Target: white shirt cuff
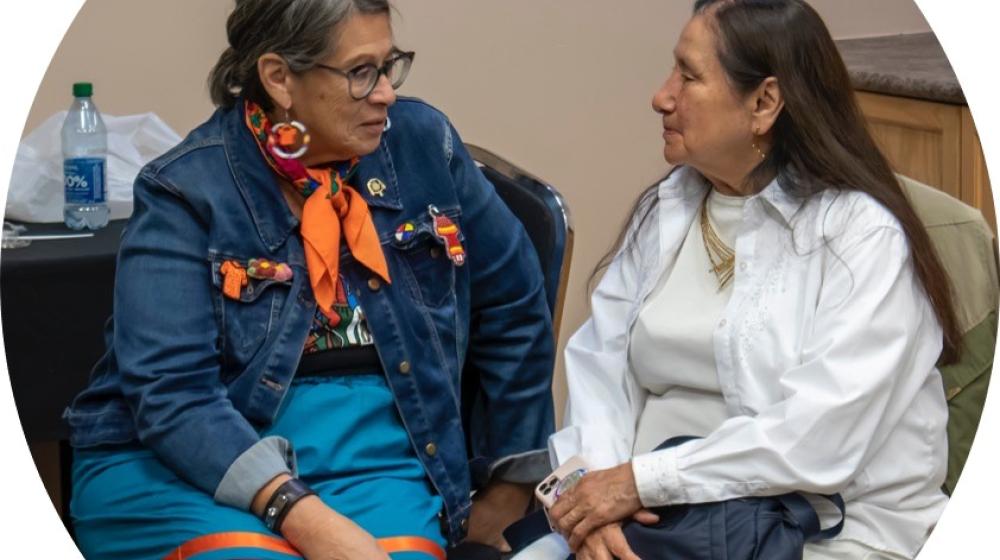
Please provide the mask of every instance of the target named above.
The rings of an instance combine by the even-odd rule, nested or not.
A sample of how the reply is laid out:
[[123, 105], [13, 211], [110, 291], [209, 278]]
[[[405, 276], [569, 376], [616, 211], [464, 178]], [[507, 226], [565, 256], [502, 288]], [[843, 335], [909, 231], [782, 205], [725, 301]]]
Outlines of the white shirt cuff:
[[682, 486], [680, 482], [675, 447], [634, 456], [631, 463], [640, 501], [644, 507], [650, 508], [685, 502]]

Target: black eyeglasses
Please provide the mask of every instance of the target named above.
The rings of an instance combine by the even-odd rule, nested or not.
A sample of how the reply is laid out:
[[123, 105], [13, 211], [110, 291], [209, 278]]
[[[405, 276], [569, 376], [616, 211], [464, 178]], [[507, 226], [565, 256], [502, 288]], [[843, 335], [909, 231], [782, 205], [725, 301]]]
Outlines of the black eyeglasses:
[[354, 100], [362, 100], [368, 97], [375, 88], [381, 75], [385, 75], [390, 83], [393, 89], [398, 89], [406, 79], [413, 61], [415, 53], [411, 51], [393, 53], [380, 67], [370, 62], [346, 71], [317, 62], [316, 66], [347, 78], [349, 83], [349, 93]]

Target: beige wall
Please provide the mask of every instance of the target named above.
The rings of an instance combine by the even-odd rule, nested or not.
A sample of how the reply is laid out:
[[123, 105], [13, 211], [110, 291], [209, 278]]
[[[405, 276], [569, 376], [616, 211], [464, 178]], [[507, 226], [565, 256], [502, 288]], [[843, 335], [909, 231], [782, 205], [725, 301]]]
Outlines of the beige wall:
[[[577, 231], [561, 344], [586, 317], [584, 279], [614, 238], [636, 194], [664, 172], [659, 122], [649, 107], [649, 99], [671, 66], [671, 48], [691, 8], [689, 0], [633, 0], [626, 2], [531, 0], [396, 0], [399, 13], [395, 23], [400, 46], [419, 52], [412, 74], [401, 92], [422, 97], [447, 112], [466, 140], [489, 148], [555, 185], [566, 196]], [[225, 45], [224, 20], [233, 3], [229, 0], [90, 0], [85, 4], [49, 67], [27, 122], [27, 131], [70, 103], [70, 83], [79, 80], [95, 81], [96, 101], [104, 113], [119, 114], [155, 111], [182, 134], [205, 118], [210, 110], [204, 77]], [[812, 0], [837, 38], [926, 31], [930, 30], [911, 0]], [[556, 384], [557, 400], [561, 403], [565, 384], [560, 372]]]

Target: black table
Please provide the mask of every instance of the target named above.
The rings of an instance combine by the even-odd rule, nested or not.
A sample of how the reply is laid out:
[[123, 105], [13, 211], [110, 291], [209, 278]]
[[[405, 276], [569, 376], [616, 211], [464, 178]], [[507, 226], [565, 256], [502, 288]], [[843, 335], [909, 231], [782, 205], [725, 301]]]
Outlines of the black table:
[[[7, 363], [17, 409], [28, 441], [56, 441], [68, 438], [68, 429], [61, 417], [63, 410], [87, 383], [91, 369], [104, 351], [103, 328], [111, 314], [115, 261], [125, 220], [116, 220], [90, 238], [33, 241], [29, 247], [0, 250], [0, 306]], [[28, 224], [28, 234], [68, 233], [70, 229], [58, 224]]]

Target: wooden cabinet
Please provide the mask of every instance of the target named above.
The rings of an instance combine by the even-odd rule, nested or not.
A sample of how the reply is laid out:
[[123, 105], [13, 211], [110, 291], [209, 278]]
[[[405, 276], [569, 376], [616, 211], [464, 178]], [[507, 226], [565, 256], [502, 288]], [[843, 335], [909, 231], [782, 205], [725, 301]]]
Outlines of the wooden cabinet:
[[896, 171], [944, 191], [979, 209], [996, 233], [996, 220], [990, 184], [980, 143], [968, 106], [939, 103], [865, 92], [857, 92], [858, 101], [868, 121], [871, 132]]
[[962, 200], [981, 210], [996, 234], [997, 226], [994, 201], [981, 143], [968, 107], [962, 107]]

